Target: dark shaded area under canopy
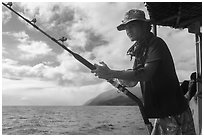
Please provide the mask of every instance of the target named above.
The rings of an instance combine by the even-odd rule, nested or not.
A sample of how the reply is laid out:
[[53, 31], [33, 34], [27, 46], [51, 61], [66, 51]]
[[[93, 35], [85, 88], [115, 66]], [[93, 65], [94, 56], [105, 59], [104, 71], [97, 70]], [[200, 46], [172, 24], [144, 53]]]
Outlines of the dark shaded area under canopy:
[[170, 27], [183, 29], [186, 28], [191, 24], [198, 21], [201, 25], [202, 23], [202, 2], [146, 2], [145, 5], [146, 6], [150, 16], [150, 19], [155, 23], [153, 24], [164, 26], [170, 26]]

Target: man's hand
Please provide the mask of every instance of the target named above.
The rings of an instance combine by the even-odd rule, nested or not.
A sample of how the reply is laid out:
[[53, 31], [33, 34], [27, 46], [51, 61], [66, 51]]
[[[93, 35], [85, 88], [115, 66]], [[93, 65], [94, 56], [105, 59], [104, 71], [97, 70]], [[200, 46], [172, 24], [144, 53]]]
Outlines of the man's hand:
[[95, 64], [93, 65], [97, 68], [96, 69], [91, 71], [91, 72], [96, 74], [94, 75], [99, 77], [98, 78], [104, 79], [108, 80], [113, 78], [112, 75], [112, 70], [106, 65], [108, 64], [106, 64], [102, 61], [103, 62], [98, 62], [102, 65]]

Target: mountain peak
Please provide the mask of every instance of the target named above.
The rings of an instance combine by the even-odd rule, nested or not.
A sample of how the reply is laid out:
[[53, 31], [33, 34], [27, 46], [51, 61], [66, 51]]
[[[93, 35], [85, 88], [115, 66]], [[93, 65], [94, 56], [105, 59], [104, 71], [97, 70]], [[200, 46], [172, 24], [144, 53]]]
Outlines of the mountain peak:
[[[84, 105], [93, 106], [107, 106], [105, 105], [112, 106], [120, 106], [137, 105], [137, 103], [133, 100], [129, 98], [129, 97], [122, 93], [118, 93], [116, 89], [111, 89], [113, 90], [109, 90], [102, 93], [97, 96], [96, 97], [91, 99], [87, 101]], [[131, 91], [134, 94], [138, 97], [141, 98], [141, 92], [140, 87], [134, 87], [136, 88], [132, 88]]]

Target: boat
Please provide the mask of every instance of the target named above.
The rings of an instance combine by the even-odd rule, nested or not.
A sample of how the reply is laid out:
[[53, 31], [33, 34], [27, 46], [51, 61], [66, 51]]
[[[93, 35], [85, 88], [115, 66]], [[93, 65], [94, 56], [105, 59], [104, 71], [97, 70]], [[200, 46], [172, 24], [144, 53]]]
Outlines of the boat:
[[202, 134], [202, 35], [201, 31], [202, 23], [202, 2], [146, 2], [144, 3], [149, 13], [150, 19], [152, 21], [153, 25], [153, 31], [156, 36], [157, 34], [157, 26], [166, 26], [171, 27], [175, 29], [188, 29], [188, 33], [193, 33], [195, 36], [195, 45], [191, 45], [196, 47], [196, 72], [197, 70], [196, 77], [196, 93], [190, 101], [189, 104], [191, 111], [193, 116], [196, 134]]

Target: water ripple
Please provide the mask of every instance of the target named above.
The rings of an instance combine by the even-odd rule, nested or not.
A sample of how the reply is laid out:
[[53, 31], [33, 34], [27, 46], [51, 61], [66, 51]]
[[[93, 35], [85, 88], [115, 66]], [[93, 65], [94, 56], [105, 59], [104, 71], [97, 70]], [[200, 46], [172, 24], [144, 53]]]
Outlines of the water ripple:
[[119, 106], [121, 107], [113, 106], [100, 106], [102, 107], [96, 106], [97, 107], [91, 106], [81, 107], [3, 107], [2, 112], [2, 134], [4, 135], [8, 134], [9, 135], [114, 135], [112, 134], [118, 135], [141, 134], [147, 134], [144, 124], [142, 120], [141, 115], [139, 115], [139, 109], [134, 106]]

